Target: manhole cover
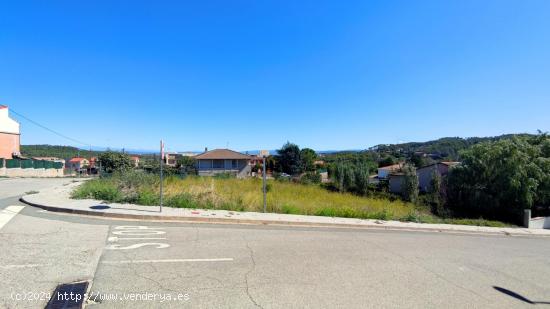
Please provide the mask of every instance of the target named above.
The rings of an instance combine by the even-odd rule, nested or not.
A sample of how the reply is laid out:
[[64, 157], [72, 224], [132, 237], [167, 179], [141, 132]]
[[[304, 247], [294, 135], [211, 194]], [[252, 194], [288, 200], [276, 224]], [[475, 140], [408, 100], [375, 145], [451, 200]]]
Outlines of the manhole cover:
[[74, 283], [58, 285], [54, 292], [53, 291], [52, 296], [45, 309], [78, 309], [83, 308], [84, 298], [88, 285], [88, 281]]
[[110, 206], [104, 205], [95, 205], [97, 206], [92, 206], [89, 208], [97, 210], [108, 209], [110, 208]]

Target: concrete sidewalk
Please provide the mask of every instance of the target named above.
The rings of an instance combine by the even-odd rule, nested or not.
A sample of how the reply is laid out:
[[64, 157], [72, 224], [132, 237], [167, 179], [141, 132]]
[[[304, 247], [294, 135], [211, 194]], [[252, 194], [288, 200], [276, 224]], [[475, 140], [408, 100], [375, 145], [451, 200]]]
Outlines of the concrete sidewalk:
[[367, 228], [398, 230], [468, 233], [478, 233], [520, 236], [550, 236], [550, 230], [518, 228], [501, 228], [443, 224], [429, 224], [406, 222], [345, 218], [281, 214], [272, 213], [240, 212], [219, 210], [190, 209], [163, 207], [162, 214], [157, 206], [143, 206], [131, 204], [107, 203], [92, 199], [76, 200], [70, 198], [70, 194], [81, 182], [76, 181], [67, 184], [45, 189], [36, 194], [25, 195], [20, 200], [30, 205], [50, 211], [123, 219], [214, 223], [235, 224], [280, 225], [318, 227]]

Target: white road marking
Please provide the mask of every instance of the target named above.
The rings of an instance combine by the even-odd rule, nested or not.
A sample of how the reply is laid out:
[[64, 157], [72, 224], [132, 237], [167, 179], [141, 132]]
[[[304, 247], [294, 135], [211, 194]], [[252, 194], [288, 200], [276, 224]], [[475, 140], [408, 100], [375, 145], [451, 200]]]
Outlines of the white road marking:
[[151, 263], [178, 263], [183, 262], [181, 263], [190, 262], [217, 262], [232, 261], [235, 259], [231, 258], [213, 258], [209, 259], [175, 259], [153, 260], [133, 260], [111, 261], [104, 261], [101, 263], [106, 264], [130, 264]]
[[130, 250], [148, 246], [152, 246], [156, 249], [162, 249], [170, 247], [170, 245], [169, 244], [161, 243], [140, 243], [136, 244], [130, 245], [124, 247], [120, 245], [116, 244], [111, 244], [106, 246], [105, 249], [110, 250]]
[[25, 206], [9, 206], [4, 209], [0, 210], [0, 229], [5, 225], [22, 210]]
[[108, 237], [108, 242], [116, 242], [120, 240], [163, 240], [167, 238], [153, 238], [155, 237], [148, 238], [122, 238], [114, 236], [112, 237]]
[[4, 269], [25, 268], [29, 268], [45, 266], [48, 264], [23, 264], [21, 265], [0, 265], [0, 269]]

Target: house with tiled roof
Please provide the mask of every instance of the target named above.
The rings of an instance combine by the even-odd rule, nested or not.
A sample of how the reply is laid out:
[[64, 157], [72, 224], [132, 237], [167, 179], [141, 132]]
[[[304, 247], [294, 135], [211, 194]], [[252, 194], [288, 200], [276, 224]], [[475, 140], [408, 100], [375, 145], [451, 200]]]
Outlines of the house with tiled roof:
[[81, 170], [89, 167], [90, 166], [90, 162], [88, 159], [79, 157], [74, 157], [76, 158], [72, 158], [66, 162], [66, 168], [69, 169], [76, 171], [80, 171]]
[[228, 149], [216, 149], [209, 151], [205, 148], [205, 152], [195, 156], [198, 175], [203, 176], [215, 176], [216, 174], [229, 173], [241, 178], [250, 176], [252, 167], [249, 163], [252, 158], [252, 156]]

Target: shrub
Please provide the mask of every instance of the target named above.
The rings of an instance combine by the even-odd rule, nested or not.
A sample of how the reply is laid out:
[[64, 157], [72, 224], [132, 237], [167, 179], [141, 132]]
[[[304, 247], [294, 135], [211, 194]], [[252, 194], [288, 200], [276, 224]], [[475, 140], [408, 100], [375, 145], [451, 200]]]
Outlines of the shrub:
[[[186, 193], [182, 193], [177, 195], [168, 197], [166, 201], [166, 205], [171, 207], [182, 208], [199, 208], [199, 204], [195, 201], [191, 195]], [[205, 208], [213, 208], [211, 207], [202, 207]]]
[[73, 192], [72, 197], [84, 199], [88, 198], [101, 200], [106, 201], [119, 202], [123, 200], [123, 197], [117, 186], [111, 181], [94, 180], [90, 180], [83, 185], [77, 188], [77, 190]]
[[132, 169], [133, 165], [131, 158], [127, 154], [109, 151], [107, 151], [102, 153], [98, 156], [98, 160], [102, 169], [108, 173], [126, 171]]
[[315, 172], [306, 172], [305, 174], [301, 176], [300, 181], [300, 183], [305, 184], [317, 184], [321, 183], [321, 176], [319, 173]]

